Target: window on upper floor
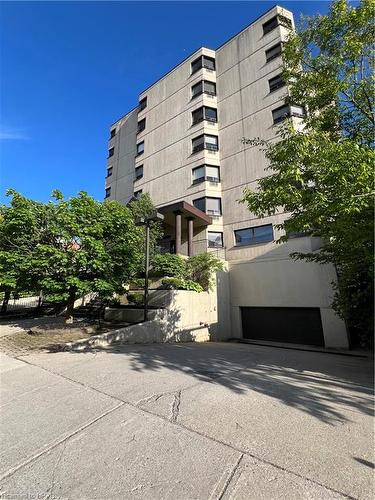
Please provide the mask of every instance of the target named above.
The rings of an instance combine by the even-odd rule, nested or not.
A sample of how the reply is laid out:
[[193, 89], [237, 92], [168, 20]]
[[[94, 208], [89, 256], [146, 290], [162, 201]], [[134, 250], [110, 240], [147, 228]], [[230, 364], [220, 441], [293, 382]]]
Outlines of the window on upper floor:
[[222, 232], [218, 232], [208, 231], [208, 247], [211, 248], [222, 248], [223, 246], [223, 234]]
[[113, 147], [109, 149], [108, 152], [108, 158], [112, 157], [114, 154], [114, 147]]
[[281, 43], [278, 43], [278, 44], [265, 51], [266, 58], [266, 62], [269, 62], [274, 59], [280, 56], [282, 52], [282, 47]]
[[285, 119], [292, 116], [296, 117], [303, 118], [305, 114], [304, 108], [301, 106], [285, 104], [273, 110], [272, 109], [273, 123], [276, 124], [281, 122]]
[[235, 246], [251, 245], [269, 242], [274, 240], [273, 229], [272, 224], [265, 225], [237, 230], [234, 231], [235, 239]]
[[110, 130], [110, 138], [111, 140], [114, 136], [115, 138], [116, 132], [116, 128], [114, 128]]
[[192, 98], [194, 98], [203, 93], [214, 96], [216, 96], [216, 83], [205, 80], [203, 80], [192, 86]]
[[139, 101], [139, 111], [140, 111], [144, 110], [147, 106], [147, 96], [145, 97]]
[[202, 106], [192, 112], [192, 125], [194, 125], [204, 120], [212, 122], [217, 122], [217, 110], [214, 108], [209, 107], [205, 106]]
[[286, 17], [279, 14], [278, 14], [263, 24], [263, 35], [265, 35], [270, 32], [272, 31], [280, 25], [289, 29], [293, 28], [292, 27], [292, 23], [290, 19]]
[[197, 137], [193, 139], [192, 140], [192, 151], [193, 153], [206, 149], [213, 151], [218, 151], [218, 137], [213, 135], [204, 134], [202, 135]]
[[110, 197], [111, 193], [111, 187], [107, 187], [105, 190], [105, 198], [106, 198]]
[[135, 168], [136, 181], [137, 180], [143, 177], [143, 165], [141, 165]]
[[221, 205], [221, 198], [211, 197], [204, 197], [193, 200], [193, 205], [200, 210], [208, 215], [219, 216], [222, 214]]
[[203, 67], [204, 68], [215, 71], [215, 59], [208, 56], [203, 55], [201, 56], [200, 56], [191, 63], [191, 70], [192, 74], [194, 73]]
[[282, 77], [282, 74], [280, 74], [272, 78], [268, 81], [269, 85], [270, 92], [274, 92], [276, 90], [285, 86], [285, 83]]
[[220, 170], [218, 166], [207, 165], [205, 164], [198, 167], [192, 168], [192, 183], [195, 184], [205, 181], [216, 182], [220, 182]]
[[135, 199], [139, 199], [142, 194], [142, 190], [138, 190], [134, 192], [133, 196]]
[[143, 141], [139, 143], [138, 143], [136, 147], [137, 155], [138, 156], [144, 153], [144, 141]]
[[113, 173], [113, 167], [111, 166], [107, 168], [107, 177], [111, 176]]
[[145, 131], [146, 125], [146, 118], [144, 118], [138, 122], [137, 127], [137, 133], [139, 133], [143, 131], [144, 129]]

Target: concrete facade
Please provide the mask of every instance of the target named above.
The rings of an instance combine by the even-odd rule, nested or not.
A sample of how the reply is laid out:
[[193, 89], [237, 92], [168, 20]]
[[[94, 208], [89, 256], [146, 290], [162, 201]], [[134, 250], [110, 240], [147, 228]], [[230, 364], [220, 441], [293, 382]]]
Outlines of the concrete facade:
[[[294, 25], [292, 13], [280, 7], [275, 6], [216, 50], [200, 48], [139, 95], [140, 105], [111, 126], [108, 165], [110, 175], [106, 177], [106, 197], [127, 203], [140, 192], [149, 193], [158, 208], [166, 207], [183, 201], [200, 208], [212, 218], [210, 224], [193, 224], [193, 254], [211, 250], [212, 239], [222, 234], [223, 256], [228, 263], [228, 284], [226, 291], [231, 311], [230, 337], [242, 337], [240, 307], [319, 307], [326, 347], [349, 347], [344, 323], [334, 314], [330, 306], [332, 295], [331, 282], [335, 280], [335, 271], [332, 267], [292, 261], [289, 254], [300, 249], [317, 250], [319, 243], [308, 238], [297, 238], [284, 245], [277, 244], [280, 233], [275, 226], [286, 218], [288, 214], [281, 213], [261, 219], [250, 213], [245, 204], [239, 203], [246, 187], [255, 188], [259, 179], [267, 175], [267, 161], [262, 151], [243, 140], [255, 138], [270, 139], [275, 137], [277, 126], [274, 111], [285, 104], [287, 88], [281, 85], [271, 88], [271, 83], [281, 74], [282, 62], [277, 47], [285, 41]], [[246, 243], [236, 231], [248, 229], [255, 234], [264, 225], [272, 236], [263, 241], [253, 240]], [[186, 214], [182, 214], [179, 251], [186, 254], [188, 246]], [[203, 165], [220, 169], [219, 179], [214, 180], [204, 169], [204, 178], [195, 178], [198, 172], [192, 170]], [[195, 139], [204, 134], [209, 135], [210, 145], [194, 152]], [[200, 121], [194, 119], [201, 107], [208, 108]], [[203, 67], [195, 71], [195, 61], [201, 57]], [[173, 224], [167, 228], [168, 237], [173, 240]], [[217, 147], [211, 147], [212, 135], [218, 139]], [[296, 127], [302, 118], [292, 113]], [[202, 84], [202, 92], [195, 94], [200, 82], [209, 82]], [[267, 32], [265, 25], [268, 21], [275, 22]], [[206, 199], [205, 204], [195, 200]]]

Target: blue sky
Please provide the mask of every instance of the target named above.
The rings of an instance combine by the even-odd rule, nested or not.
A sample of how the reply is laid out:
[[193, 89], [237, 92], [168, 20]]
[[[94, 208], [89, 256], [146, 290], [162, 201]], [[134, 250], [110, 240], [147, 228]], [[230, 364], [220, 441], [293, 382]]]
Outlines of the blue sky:
[[[110, 124], [136, 105], [140, 92], [194, 50], [202, 45], [215, 48], [271, 7], [275, 2], [213, 2], [0, 2], [1, 90], [0, 141], [0, 201], [5, 202], [5, 189], [12, 187], [34, 199], [46, 201], [53, 189], [58, 188], [68, 197], [84, 189], [97, 199], [103, 199], [108, 134]], [[297, 21], [301, 13], [308, 15], [327, 12], [328, 2], [298, 1], [277, 2], [294, 12]]]

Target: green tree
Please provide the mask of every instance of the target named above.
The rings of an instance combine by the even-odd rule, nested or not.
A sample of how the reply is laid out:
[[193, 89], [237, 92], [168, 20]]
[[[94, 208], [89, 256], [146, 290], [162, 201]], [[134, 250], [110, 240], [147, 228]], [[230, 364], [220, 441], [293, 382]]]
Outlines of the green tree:
[[373, 254], [373, 208], [374, 200], [373, 169], [375, 157], [372, 147], [374, 127], [374, 109], [373, 78], [371, 68], [374, 37], [374, 0], [363, 0], [358, 7], [350, 7], [345, 0], [339, 0], [333, 3], [327, 15], [307, 19], [301, 31], [291, 35], [283, 49], [284, 78], [288, 89], [289, 101], [304, 106], [307, 112], [303, 127], [298, 126], [289, 119], [279, 128], [277, 141], [251, 140], [252, 146], [260, 146], [269, 160], [268, 176], [260, 180], [256, 191], [246, 189], [243, 201], [256, 216], [269, 216], [282, 211], [287, 214], [285, 221], [278, 227], [286, 232], [278, 241], [286, 241], [292, 233], [309, 233], [322, 239], [321, 251], [310, 253], [294, 253], [293, 257], [323, 263], [333, 263], [336, 267], [339, 279], [335, 286], [334, 308], [350, 327], [368, 339], [372, 338]]
[[144, 239], [142, 228], [135, 227], [133, 211], [115, 201], [98, 202], [83, 192], [66, 200], [58, 190], [53, 193], [53, 201], [45, 204], [31, 201], [14, 191], [10, 191], [11, 201], [10, 206], [1, 206], [0, 233], [0, 283], [9, 283], [9, 273], [3, 273], [8, 263], [17, 277], [12, 287], [17, 288], [21, 283], [23, 288], [32, 286], [42, 290], [53, 300], [64, 300], [67, 304], [66, 321], [71, 323], [74, 303], [78, 297], [91, 292], [97, 292], [105, 298], [124, 291], [124, 285], [142, 269], [143, 263], [142, 247]]

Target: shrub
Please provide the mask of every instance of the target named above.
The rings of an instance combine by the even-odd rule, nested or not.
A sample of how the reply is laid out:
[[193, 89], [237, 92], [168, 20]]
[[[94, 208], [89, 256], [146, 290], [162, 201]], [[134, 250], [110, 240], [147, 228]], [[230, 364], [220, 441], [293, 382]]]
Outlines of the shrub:
[[203, 289], [200, 284], [190, 280], [178, 278], [165, 278], [162, 280], [162, 284], [165, 288], [169, 289], [188, 290], [198, 292], [198, 293], [203, 291]]
[[186, 262], [181, 256], [174, 254], [170, 254], [160, 254], [155, 256], [152, 261], [152, 272], [157, 275], [162, 276], [177, 278], [183, 278], [185, 273], [186, 266]]
[[128, 293], [127, 296], [128, 302], [132, 303], [138, 306], [140, 306], [144, 304], [144, 294], [140, 293]]
[[222, 261], [210, 253], [206, 253], [191, 257], [186, 262], [186, 267], [185, 278], [193, 281], [199, 284], [206, 291], [213, 289], [215, 281], [214, 280], [214, 273], [217, 271], [223, 270], [223, 265]]

